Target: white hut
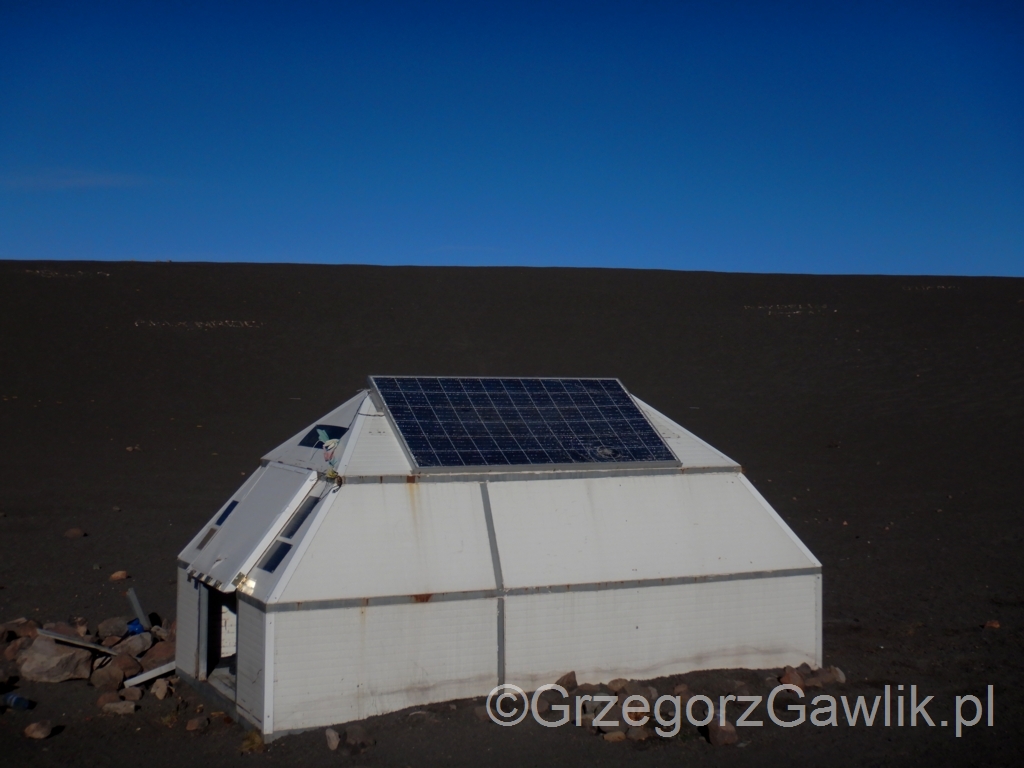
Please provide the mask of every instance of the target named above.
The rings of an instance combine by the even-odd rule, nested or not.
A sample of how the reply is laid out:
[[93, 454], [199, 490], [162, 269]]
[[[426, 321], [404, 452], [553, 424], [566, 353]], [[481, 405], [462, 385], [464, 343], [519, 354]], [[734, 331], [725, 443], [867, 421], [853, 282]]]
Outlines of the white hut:
[[580, 682], [653, 677], [711, 668], [762, 668], [821, 663], [821, 565], [744, 476], [740, 466], [640, 400], [613, 379], [498, 379], [371, 377], [369, 387], [274, 450], [178, 556], [177, 665], [183, 676], [210, 684], [269, 738], [291, 731], [340, 723], [430, 702], [485, 695], [501, 681], [530, 690], [574, 669]]

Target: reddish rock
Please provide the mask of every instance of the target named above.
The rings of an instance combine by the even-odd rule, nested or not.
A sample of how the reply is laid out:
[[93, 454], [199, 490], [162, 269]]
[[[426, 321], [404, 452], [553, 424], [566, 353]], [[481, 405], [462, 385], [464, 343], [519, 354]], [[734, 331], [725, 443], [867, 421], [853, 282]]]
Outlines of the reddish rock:
[[6, 661], [14, 661], [20, 652], [31, 646], [33, 642], [33, 638], [26, 636], [16, 639], [8, 644], [4, 650], [3, 656]]
[[161, 678], [155, 681], [151, 689], [152, 694], [159, 700], [163, 700], [165, 698], [171, 693], [170, 689], [170, 685], [166, 679]]
[[33, 620], [21, 618], [7, 624], [7, 629], [14, 632], [15, 636], [19, 638], [24, 637], [35, 638], [39, 627], [38, 623]]
[[30, 647], [18, 654], [17, 661], [20, 673], [24, 679], [36, 682], [59, 682], [72, 679], [89, 679], [91, 672], [91, 654], [87, 650], [56, 643], [53, 639], [40, 636], [35, 639]]
[[120, 636], [110, 636], [105, 638], [101, 641], [101, 645], [109, 648], [114, 646], [118, 644], [121, 640]]
[[984, 626], [984, 629], [1000, 629], [1002, 624], [997, 620], [987, 620]]
[[626, 733], [627, 738], [632, 741], [645, 741], [653, 735], [651, 730], [645, 726], [640, 727], [630, 726]]
[[622, 742], [626, 740], [627, 736], [625, 732], [621, 730], [614, 730], [603, 734], [603, 738], [605, 741], [613, 743]]
[[97, 700], [97, 706], [102, 709], [107, 704], [121, 702], [121, 698], [116, 691], [107, 691], [99, 696]]
[[567, 691], [571, 691], [578, 688], [576, 676], [574, 671], [570, 671], [559, 678], [556, 682], [556, 684], [563, 687]]
[[129, 618], [125, 617], [113, 617], [100, 622], [97, 632], [100, 638], [106, 638], [112, 636], [116, 636], [120, 638], [127, 634], [128, 629], [127, 626]]
[[126, 678], [134, 676], [140, 673], [143, 669], [143, 665], [131, 655], [121, 653], [111, 659], [111, 665], [120, 668]]
[[616, 678], [607, 683], [608, 689], [613, 693], [618, 693], [627, 685], [628, 681], [622, 678]]
[[51, 735], [53, 728], [52, 724], [49, 720], [44, 720], [29, 724], [23, 731], [23, 735], [28, 738], [35, 739], [46, 739]]
[[139, 687], [134, 687], [123, 689], [120, 693], [121, 698], [125, 701], [134, 702], [140, 701], [143, 696], [143, 690]]
[[167, 663], [175, 660], [175, 643], [170, 641], [159, 642], [152, 646], [141, 659], [141, 666], [144, 671], [149, 671]]
[[75, 627], [63, 622], [45, 623], [42, 628], [71, 638], [78, 639], [81, 637]]
[[102, 707], [102, 711], [107, 714], [126, 715], [132, 714], [135, 712], [136, 706], [133, 702], [125, 701], [120, 701], [106, 704]]
[[793, 685], [799, 687], [802, 691], [804, 687], [804, 681], [802, 675], [796, 670], [790, 666], [786, 666], [778, 681], [783, 684]]
[[153, 645], [152, 636], [147, 631], [139, 634], [130, 636], [111, 648], [116, 652], [138, 657], [147, 651]]
[[724, 725], [720, 725], [718, 717], [715, 717], [708, 726], [709, 742], [714, 746], [724, 746], [733, 745], [738, 742], [738, 735], [734, 726], [731, 722], [727, 720]]
[[85, 532], [80, 528], [74, 527], [65, 531], [63, 535], [65, 538], [72, 539], [77, 539], [82, 538], [86, 536]]
[[119, 667], [113, 663], [109, 663], [104, 666], [100, 667], [93, 672], [89, 679], [91, 684], [99, 690], [108, 691], [117, 691], [120, 687], [125, 677], [124, 671]]
[[209, 726], [210, 722], [209, 718], [204, 716], [193, 718], [187, 722], [186, 729], [188, 731], [203, 731]]
[[125, 580], [129, 578], [128, 572], [124, 570], [118, 570], [113, 573], [108, 577], [108, 581], [112, 582], [116, 582]]
[[73, 627], [80, 638], [84, 638], [89, 636], [88, 623], [87, 619], [84, 617], [73, 617], [69, 620], [68, 624]]

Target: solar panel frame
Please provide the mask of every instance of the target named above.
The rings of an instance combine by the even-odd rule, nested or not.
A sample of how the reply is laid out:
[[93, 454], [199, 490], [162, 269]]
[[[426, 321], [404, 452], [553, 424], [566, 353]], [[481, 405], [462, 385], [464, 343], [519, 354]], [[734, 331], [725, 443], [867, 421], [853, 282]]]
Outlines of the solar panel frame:
[[617, 378], [554, 378], [370, 376], [370, 394], [394, 430], [410, 462], [417, 472], [496, 472], [576, 469], [649, 469], [678, 467], [682, 465]]

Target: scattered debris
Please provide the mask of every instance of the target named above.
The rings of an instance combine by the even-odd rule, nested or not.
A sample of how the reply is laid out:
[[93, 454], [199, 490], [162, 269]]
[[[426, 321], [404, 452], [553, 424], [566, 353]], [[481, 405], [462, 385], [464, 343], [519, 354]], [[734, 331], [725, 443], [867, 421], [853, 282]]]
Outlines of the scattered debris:
[[613, 693], [619, 693], [626, 685], [628, 681], [622, 678], [616, 678], [607, 683], [608, 689]]
[[337, 750], [341, 740], [337, 731], [332, 728], [327, 728], [325, 732], [326, 739], [329, 750], [333, 751]]
[[154, 683], [151, 689], [153, 696], [159, 700], [162, 700], [168, 696], [172, 691], [169, 682], [165, 679], [157, 679]]
[[147, 615], [143, 610], [138, 597], [133, 586], [127, 590], [127, 597], [143, 630], [147, 631], [151, 629], [152, 625]]
[[210, 725], [210, 718], [203, 716], [189, 719], [186, 725], [186, 731], [203, 731]]
[[30, 723], [23, 731], [23, 735], [28, 738], [41, 740], [49, 737], [54, 729], [50, 720], [46, 720]]
[[1001, 626], [999, 620], [988, 620], [984, 625], [983, 629], [1000, 629]]
[[261, 753], [264, 751], [264, 743], [261, 735], [259, 731], [253, 730], [248, 733], [242, 742], [240, 750], [242, 754]]
[[73, 527], [65, 531], [63, 535], [65, 538], [72, 539], [76, 539], [85, 537], [87, 535], [82, 529], [77, 527]]
[[603, 734], [604, 741], [615, 743], [625, 741], [627, 737], [625, 732], [621, 730], [614, 730]]
[[[142, 673], [124, 681], [125, 687], [130, 687], [149, 680], [168, 674], [174, 671], [176, 667], [175, 661], [171, 661], [163, 665]], [[202, 705], [196, 710], [202, 712]]]
[[129, 578], [129, 573], [125, 570], [118, 570], [113, 573], [108, 577], [108, 581], [113, 582], [121, 581], [125, 580]]

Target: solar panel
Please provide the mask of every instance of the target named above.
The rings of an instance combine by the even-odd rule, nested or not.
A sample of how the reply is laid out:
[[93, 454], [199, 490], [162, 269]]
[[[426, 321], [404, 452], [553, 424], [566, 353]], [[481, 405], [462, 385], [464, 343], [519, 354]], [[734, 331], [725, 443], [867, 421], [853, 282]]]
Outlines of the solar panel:
[[419, 468], [579, 465], [584, 464], [679, 465], [675, 457], [617, 379], [374, 377], [369, 378], [405, 443], [409, 453]]

